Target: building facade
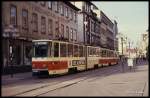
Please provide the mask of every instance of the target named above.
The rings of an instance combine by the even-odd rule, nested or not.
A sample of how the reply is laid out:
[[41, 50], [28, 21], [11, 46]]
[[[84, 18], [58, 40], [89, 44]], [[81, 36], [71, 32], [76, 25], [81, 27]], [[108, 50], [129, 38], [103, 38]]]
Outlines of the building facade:
[[97, 17], [97, 15], [94, 11], [93, 6], [95, 6], [94, 4], [89, 1], [85, 2], [87, 1], [71, 1], [71, 3], [80, 9], [79, 13], [78, 14], [78, 25], [79, 39], [79, 43], [82, 43], [87, 45], [100, 46], [100, 21]]
[[138, 56], [140, 57], [144, 57], [148, 58], [149, 54], [149, 48], [148, 50], [149, 42], [148, 44], [149, 36], [149, 32], [147, 29], [147, 31], [141, 34], [140, 42], [139, 43], [137, 47], [138, 49]]
[[118, 21], [114, 20], [114, 25], [113, 29], [114, 35], [114, 47], [117, 52], [118, 50], [118, 38], [116, 37], [118, 34], [118, 29], [117, 22]]
[[[18, 65], [16, 66], [25, 65], [31, 65], [31, 61], [32, 53], [31, 49], [32, 47], [32, 40], [39, 39], [49, 39], [67, 41], [76, 43], [78, 40], [78, 34], [77, 29], [78, 31], [77, 14], [79, 10], [78, 8], [77, 8], [69, 2], [67, 1], [44, 1], [20, 2], [11, 1], [7, 2], [2, 2], [2, 35], [3, 35], [2, 39], [3, 43], [2, 47], [3, 63], [3, 67], [6, 67], [10, 65], [10, 52], [14, 53], [13, 54], [13, 64], [11, 65]], [[9, 27], [13, 27], [13, 29], [17, 29], [17, 32], [14, 32], [19, 36], [10, 38], [10, 37], [7, 32]], [[11, 49], [10, 45], [12, 45]]]
[[100, 22], [101, 20], [100, 29], [101, 39], [102, 47], [105, 48], [113, 50], [115, 49], [114, 44], [115, 40], [114, 29], [113, 31], [114, 26], [113, 22], [105, 15], [103, 11], [100, 11]]

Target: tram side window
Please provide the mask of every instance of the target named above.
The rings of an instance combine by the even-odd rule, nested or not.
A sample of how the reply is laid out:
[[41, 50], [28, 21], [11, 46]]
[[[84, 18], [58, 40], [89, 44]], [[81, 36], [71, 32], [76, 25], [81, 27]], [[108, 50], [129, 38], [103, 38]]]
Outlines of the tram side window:
[[117, 57], [117, 53], [115, 51], [114, 53], [114, 57]]
[[49, 56], [52, 57], [52, 42], [50, 42], [49, 45]]
[[84, 55], [83, 46], [79, 46], [79, 57], [83, 57]]
[[74, 45], [74, 51], [73, 55], [74, 53], [74, 57], [78, 57], [79, 56], [78, 45]]
[[104, 57], [104, 50], [101, 50], [101, 56]]
[[102, 57], [102, 50], [100, 48], [99, 56]]
[[90, 46], [90, 56], [94, 55], [93, 54], [93, 50]]
[[106, 55], [107, 57], [106, 50], [102, 50], [102, 57], [106, 57]]
[[106, 51], [107, 57], [110, 57], [110, 51]]
[[66, 45], [65, 43], [61, 43], [60, 46], [60, 57], [66, 57], [67, 56], [67, 52], [66, 54], [67, 50]]
[[112, 52], [112, 57], [114, 57], [114, 52]]
[[72, 44], [68, 44], [68, 56], [71, 57], [73, 56], [73, 45]]
[[88, 47], [88, 56], [92, 55], [91, 54], [90, 51], [90, 47]]
[[54, 57], [59, 57], [59, 43], [54, 43]]
[[100, 51], [97, 47], [96, 49], [96, 56], [99, 56], [100, 52]]
[[96, 56], [97, 55], [96, 52], [96, 48], [93, 48], [93, 55]]

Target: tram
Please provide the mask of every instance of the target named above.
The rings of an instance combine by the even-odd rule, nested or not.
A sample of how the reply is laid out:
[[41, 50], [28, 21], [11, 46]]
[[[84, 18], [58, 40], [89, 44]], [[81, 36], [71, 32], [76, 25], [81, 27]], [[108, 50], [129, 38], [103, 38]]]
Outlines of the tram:
[[81, 71], [96, 68], [103, 66], [107, 66], [117, 64], [118, 62], [118, 55], [116, 51], [98, 47], [81, 45], [82, 44], [76, 44], [68, 42], [59, 41], [49, 40], [33, 40], [33, 47], [32, 66], [32, 71], [33, 75], [38, 75], [44, 73], [48, 73], [49, 75], [62, 74], [68, 73], [74, 71]]

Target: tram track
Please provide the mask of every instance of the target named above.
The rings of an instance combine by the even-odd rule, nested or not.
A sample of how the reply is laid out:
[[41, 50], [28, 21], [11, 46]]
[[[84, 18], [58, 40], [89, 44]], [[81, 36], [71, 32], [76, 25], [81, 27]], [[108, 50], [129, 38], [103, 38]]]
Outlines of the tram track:
[[[91, 82], [97, 79], [110, 75], [114, 73], [120, 72], [120, 70], [116, 70], [117, 65], [113, 66], [111, 68], [111, 66], [98, 69], [90, 70], [91, 71], [87, 71], [84, 73], [83, 71], [83, 75], [81, 71], [81, 73], [74, 74], [73, 76], [77, 76], [78, 77], [74, 77], [71, 79], [66, 80], [59, 82], [57, 82], [53, 84], [49, 84], [39, 87], [28, 90], [14, 95], [12, 96], [32, 96], [30, 95], [35, 96], [39, 96], [55, 90], [61, 89], [66, 87], [71, 86], [78, 83], [85, 81], [89, 79], [88, 83], [89, 82]], [[79, 74], [79, 76], [76, 75]], [[90, 72], [90, 76], [89, 74]], [[101, 73], [98, 73], [99, 72]]]

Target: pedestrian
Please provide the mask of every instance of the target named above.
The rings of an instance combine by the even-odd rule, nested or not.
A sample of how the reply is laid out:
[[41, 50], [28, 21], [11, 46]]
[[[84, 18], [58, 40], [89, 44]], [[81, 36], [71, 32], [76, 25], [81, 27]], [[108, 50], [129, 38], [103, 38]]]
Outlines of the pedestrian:
[[124, 72], [124, 59], [123, 55], [120, 55], [120, 63], [122, 67], [122, 71]]
[[133, 67], [133, 58], [129, 57], [128, 60], [128, 65], [130, 69], [130, 71]]

